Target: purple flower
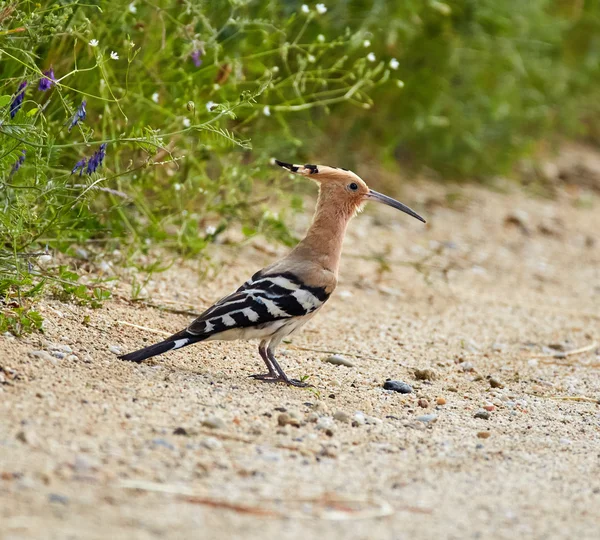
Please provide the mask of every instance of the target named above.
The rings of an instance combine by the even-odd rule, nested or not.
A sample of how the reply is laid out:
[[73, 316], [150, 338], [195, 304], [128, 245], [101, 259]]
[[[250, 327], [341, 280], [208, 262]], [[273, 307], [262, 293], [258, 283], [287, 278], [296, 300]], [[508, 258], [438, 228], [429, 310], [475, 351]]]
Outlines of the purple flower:
[[192, 52], [191, 57], [194, 64], [198, 69], [202, 64], [202, 61], [201, 56], [203, 55], [203, 51], [197, 49]]
[[13, 165], [9, 177], [10, 179], [16, 173], [24, 162], [25, 160], [26, 154], [26, 150], [22, 148], [21, 155]]
[[25, 89], [27, 85], [27, 81], [24, 81], [19, 85], [17, 93], [13, 99], [10, 105], [10, 115], [13, 119], [21, 107], [24, 97], [25, 93]]
[[88, 174], [95, 172], [102, 164], [106, 154], [106, 142], [100, 145], [99, 150], [95, 152], [89, 160], [87, 165], [86, 172]]
[[53, 68], [52, 67], [44, 73], [44, 77], [41, 78], [39, 82], [38, 90], [44, 92], [48, 90], [54, 85], [55, 79]]
[[76, 125], [81, 121], [85, 120], [86, 116], [86, 100], [83, 100], [80, 106], [76, 112], [73, 116], [68, 130], [70, 132], [72, 128]]
[[81, 177], [85, 168], [85, 167], [87, 160], [84, 156], [80, 161], [77, 162], [72, 170], [71, 174], [75, 174], [79, 169], [79, 176]]
[[[88, 160], [84, 157], [76, 163], [71, 172], [72, 175], [79, 171], [79, 176], [82, 176], [83, 172], [89, 175], [97, 170], [101, 166], [106, 155], [106, 151], [107, 143], [100, 144], [99, 150], [94, 153]], [[85, 166], [87, 161], [87, 167]]]

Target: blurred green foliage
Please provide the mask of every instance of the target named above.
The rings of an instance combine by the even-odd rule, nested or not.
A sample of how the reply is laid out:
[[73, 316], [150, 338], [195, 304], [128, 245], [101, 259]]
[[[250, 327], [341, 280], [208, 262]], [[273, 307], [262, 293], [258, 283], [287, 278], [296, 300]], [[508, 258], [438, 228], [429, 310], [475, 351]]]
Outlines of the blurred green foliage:
[[[29, 298], [20, 293], [44, 279], [61, 279], [64, 293], [100, 305], [104, 295], [65, 276], [59, 263], [40, 266], [34, 254], [48, 248], [76, 255], [78, 245], [92, 251], [118, 247], [133, 257], [153, 245], [171, 247], [185, 255], [197, 255], [235, 223], [244, 235], [264, 234], [290, 245], [296, 241], [285, 225], [285, 217], [269, 210], [274, 197], [293, 186], [288, 177], [269, 167], [269, 158], [330, 163], [350, 168], [379, 161], [390, 167], [428, 168], [443, 177], [479, 178], [508, 171], [518, 159], [558, 135], [597, 137], [594, 127], [600, 105], [600, 0], [460, 0], [350, 1], [304, 5], [295, 1], [103, 0], [85, 3], [73, 0], [0, 0], [0, 285], [5, 302]], [[55, 79], [48, 90], [39, 89], [40, 79], [52, 67]], [[302, 207], [298, 198], [290, 198], [292, 212]], [[97, 161], [103, 144], [106, 154], [101, 164]]]

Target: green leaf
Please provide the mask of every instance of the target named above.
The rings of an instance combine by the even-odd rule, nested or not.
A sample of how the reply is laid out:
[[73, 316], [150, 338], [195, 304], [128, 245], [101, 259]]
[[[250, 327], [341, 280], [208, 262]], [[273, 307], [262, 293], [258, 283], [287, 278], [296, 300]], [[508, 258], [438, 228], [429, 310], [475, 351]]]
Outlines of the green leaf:
[[3, 107], [9, 104], [11, 100], [12, 96], [8, 95], [4, 95], [0, 96], [0, 107]]
[[28, 111], [26, 116], [29, 117], [33, 116], [34, 115], [38, 112], [39, 108], [36, 107]]

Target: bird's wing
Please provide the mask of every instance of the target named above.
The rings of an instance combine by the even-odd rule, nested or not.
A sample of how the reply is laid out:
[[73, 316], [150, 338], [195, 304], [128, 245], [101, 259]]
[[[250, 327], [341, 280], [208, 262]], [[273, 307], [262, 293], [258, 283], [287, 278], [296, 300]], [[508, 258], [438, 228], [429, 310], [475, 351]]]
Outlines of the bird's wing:
[[217, 334], [235, 328], [259, 327], [277, 320], [308, 315], [322, 306], [328, 298], [330, 293], [324, 288], [305, 285], [300, 278], [290, 272], [276, 273], [266, 275], [262, 272], [258, 272], [235, 292], [223, 298], [207, 310], [187, 328], [187, 333], [198, 336], [205, 336]]

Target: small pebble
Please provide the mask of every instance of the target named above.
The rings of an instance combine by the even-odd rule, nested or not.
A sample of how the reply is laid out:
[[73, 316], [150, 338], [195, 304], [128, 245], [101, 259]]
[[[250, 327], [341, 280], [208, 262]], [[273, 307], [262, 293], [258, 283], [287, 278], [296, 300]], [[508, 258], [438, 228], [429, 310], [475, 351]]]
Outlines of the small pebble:
[[460, 363], [460, 368], [465, 372], [470, 372], [474, 371], [474, 365], [470, 362], [465, 362], [461, 364]]
[[418, 401], [418, 406], [423, 408], [427, 408], [429, 407], [429, 403], [427, 399], [423, 398], [420, 398]]
[[225, 422], [221, 419], [220, 418], [215, 416], [212, 416], [207, 418], [202, 421], [202, 425], [209, 428], [214, 429], [221, 429], [225, 428]]
[[151, 441], [153, 447], [161, 447], [166, 448], [170, 450], [175, 450], [175, 447], [168, 441], [164, 439], [160, 438], [156, 438]]
[[36, 436], [34, 432], [30, 431], [19, 431], [16, 435], [16, 439], [25, 444], [34, 445], [38, 442], [37, 436]]
[[316, 429], [329, 430], [334, 429], [334, 421], [332, 417], [328, 416], [324, 416], [319, 418], [316, 424]]
[[334, 413], [333, 417], [336, 421], [347, 424], [351, 423], [351, 419], [348, 413], [347, 413], [343, 411], [338, 411]]
[[504, 388], [504, 384], [500, 381], [497, 379], [493, 377], [490, 377], [489, 379], [489, 383], [492, 388]]
[[56, 360], [55, 359], [51, 354], [46, 351], [42, 350], [38, 350], [36, 351], [30, 351], [28, 354], [29, 357], [34, 358], [39, 358], [39, 359], [48, 361], [54, 364], [56, 364]]
[[173, 432], [174, 435], [188, 436], [188, 431], [183, 427], [177, 427]]
[[436, 400], [436, 404], [439, 405], [445, 405], [447, 401], [446, 400], [444, 397], [438, 397]]
[[65, 505], [69, 505], [69, 500], [66, 496], [54, 493], [49, 493], [48, 498], [49, 502], [54, 503]]
[[340, 355], [332, 355], [324, 359], [324, 362], [336, 365], [342, 365], [348, 367], [354, 367], [355, 364], [349, 360], [345, 358]]
[[474, 418], [477, 418], [487, 420], [491, 417], [491, 415], [488, 411], [482, 410], [480, 410], [475, 413]]
[[428, 368], [414, 370], [414, 375], [417, 380], [429, 380], [429, 381], [437, 379], [438, 375], [436, 371], [432, 369]]
[[382, 387], [386, 390], [391, 390], [400, 393], [404, 394], [408, 394], [413, 392], [413, 388], [405, 382], [394, 380], [387, 380]]
[[483, 409], [487, 411], [491, 412], [495, 410], [495, 406], [492, 404], [488, 404], [484, 405]]
[[296, 427], [298, 427], [300, 424], [297, 418], [295, 418], [291, 415], [287, 413], [282, 413], [278, 415], [278, 425], [284, 427], [282, 426], [292, 425]]
[[120, 355], [122, 354], [121, 349], [117, 346], [113, 345], [111, 345], [108, 347], [110, 352], [116, 355]]
[[47, 348], [50, 350], [59, 351], [69, 354], [73, 353], [73, 349], [68, 345], [64, 344], [49, 344]]
[[307, 422], [314, 423], [318, 422], [319, 416], [317, 413], [313, 412], [310, 412], [306, 417]]
[[436, 421], [438, 417], [437, 416], [436, 414], [425, 414], [427, 415], [423, 415], [416, 417], [416, 420], [420, 422], [426, 423], [430, 423]]
[[360, 412], [356, 412], [353, 417], [352, 420], [352, 425], [355, 427], [362, 425], [366, 423], [365, 415], [364, 414]]
[[206, 437], [200, 441], [200, 445], [205, 448], [211, 450], [217, 450], [221, 449], [223, 445], [222, 444], [219, 440], [213, 437]]
[[478, 438], [485, 439], [489, 438], [491, 436], [491, 432], [487, 431], [483, 431], [485, 432], [478, 432], [477, 435]]

